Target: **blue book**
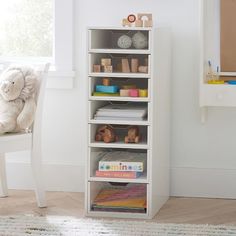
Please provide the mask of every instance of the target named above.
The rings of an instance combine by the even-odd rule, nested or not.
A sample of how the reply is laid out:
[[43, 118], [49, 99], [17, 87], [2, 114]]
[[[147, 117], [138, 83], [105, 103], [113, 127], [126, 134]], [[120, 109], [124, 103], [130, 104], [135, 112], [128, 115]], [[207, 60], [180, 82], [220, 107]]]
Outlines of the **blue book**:
[[119, 89], [119, 87], [117, 86], [108, 86], [100, 85], [96, 85], [96, 92], [111, 93], [117, 93]]

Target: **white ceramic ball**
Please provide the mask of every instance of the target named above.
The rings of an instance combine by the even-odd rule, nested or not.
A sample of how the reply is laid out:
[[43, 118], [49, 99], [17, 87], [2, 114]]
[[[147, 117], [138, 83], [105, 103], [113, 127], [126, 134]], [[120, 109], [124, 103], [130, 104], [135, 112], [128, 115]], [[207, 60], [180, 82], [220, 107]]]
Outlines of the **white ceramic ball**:
[[131, 47], [132, 43], [132, 39], [128, 36], [127, 35], [123, 35], [121, 36], [120, 36], [117, 42], [118, 47], [123, 49], [127, 49]]
[[147, 48], [148, 44], [148, 40], [147, 36], [146, 36], [142, 33], [140, 32], [138, 32], [134, 34], [132, 38], [132, 40], [134, 48], [138, 49], [142, 49]]

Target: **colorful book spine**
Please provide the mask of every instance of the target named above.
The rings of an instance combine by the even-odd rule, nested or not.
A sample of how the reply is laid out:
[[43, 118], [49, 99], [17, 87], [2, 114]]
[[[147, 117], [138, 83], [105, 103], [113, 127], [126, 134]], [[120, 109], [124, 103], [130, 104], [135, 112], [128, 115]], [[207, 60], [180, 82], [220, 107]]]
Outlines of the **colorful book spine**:
[[141, 176], [142, 173], [140, 172], [125, 171], [121, 172], [113, 171], [101, 171], [97, 170], [96, 173], [96, 177], [113, 178], [122, 178], [131, 179], [135, 179]]
[[142, 162], [114, 162], [100, 161], [99, 164], [99, 171], [118, 171], [116, 172], [124, 171], [139, 172], [143, 172], [144, 170], [144, 163]]

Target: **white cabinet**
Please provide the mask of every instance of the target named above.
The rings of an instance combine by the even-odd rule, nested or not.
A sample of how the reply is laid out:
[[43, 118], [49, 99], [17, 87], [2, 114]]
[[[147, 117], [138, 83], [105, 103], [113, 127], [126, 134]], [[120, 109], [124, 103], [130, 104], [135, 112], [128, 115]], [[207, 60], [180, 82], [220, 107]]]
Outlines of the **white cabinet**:
[[[149, 219], [153, 217], [163, 205], [169, 197], [169, 153], [170, 119], [170, 93], [171, 57], [170, 32], [168, 28], [159, 28], [155, 29], [147, 28], [109, 28], [95, 27], [88, 29], [88, 138], [88, 150], [86, 174], [86, 185], [85, 204], [87, 216], [110, 217], [139, 218]], [[119, 212], [115, 210], [107, 211], [95, 211], [92, 206], [95, 198], [101, 189], [112, 184], [126, 184], [131, 185], [140, 185], [145, 187], [146, 191], [146, 207], [145, 211], [141, 213], [128, 212]], [[147, 168], [141, 177], [133, 179], [97, 177], [95, 173], [98, 168], [98, 152], [107, 150], [111, 151], [130, 151], [140, 153], [144, 153], [146, 157]], [[114, 104], [118, 103], [143, 104], [148, 110], [146, 119], [140, 120], [109, 119], [105, 120], [97, 120], [94, 116], [98, 109], [110, 103]], [[103, 78], [109, 78], [113, 84], [119, 85], [127, 83], [135, 84], [139, 88], [148, 89], [148, 97], [95, 96], [94, 94], [96, 85], [102, 84]], [[117, 46], [117, 41], [120, 36], [125, 34], [131, 36], [140, 31], [147, 38], [148, 44], [146, 48], [138, 49], [131, 47], [127, 49], [122, 49]], [[146, 63], [148, 68], [147, 73], [133, 72], [127, 73], [122, 73], [119, 69], [120, 58], [127, 58], [129, 62], [133, 58], [137, 58], [142, 64]], [[99, 142], [95, 140], [96, 130], [104, 124], [117, 128], [118, 141], [109, 143]], [[131, 125], [137, 125], [143, 139], [138, 143], [125, 143], [124, 138], [125, 134], [124, 127], [128, 127]], [[102, 58], [110, 58], [112, 62], [113, 72], [94, 71], [94, 65], [100, 64]]]

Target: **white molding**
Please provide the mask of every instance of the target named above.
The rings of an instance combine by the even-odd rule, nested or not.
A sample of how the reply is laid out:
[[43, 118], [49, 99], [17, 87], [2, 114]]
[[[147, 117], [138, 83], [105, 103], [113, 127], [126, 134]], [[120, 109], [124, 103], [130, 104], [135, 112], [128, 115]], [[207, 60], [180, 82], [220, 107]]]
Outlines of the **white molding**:
[[236, 174], [236, 169], [227, 169], [205, 168], [180, 167], [178, 168], [171, 168], [171, 196], [182, 197], [194, 197], [217, 198], [223, 198], [236, 199], [236, 190], [235, 186]]
[[48, 75], [49, 78], [48, 79], [46, 88], [53, 89], [73, 89], [74, 87], [75, 72], [73, 71], [50, 71]]
[[[84, 192], [84, 166], [80, 165], [60, 164], [55, 164], [44, 163], [43, 166], [43, 170], [46, 189], [48, 191], [57, 191], [78, 192]], [[33, 181], [30, 164], [26, 162], [11, 162], [6, 162], [8, 185], [9, 189], [19, 189], [30, 190], [34, 189]]]
[[[223, 198], [236, 199], [236, 194], [235, 182], [236, 178], [236, 169], [217, 169], [203, 168], [181, 167], [176, 168], [171, 168], [171, 196], [182, 197], [194, 197], [217, 198]], [[78, 165], [74, 163], [44, 163], [43, 165], [45, 182], [47, 191], [57, 191], [80, 192], [84, 192], [84, 178], [85, 165]], [[30, 166], [29, 162], [16, 162], [8, 159], [7, 164], [7, 172], [9, 188], [12, 189], [33, 189], [33, 185]]]

